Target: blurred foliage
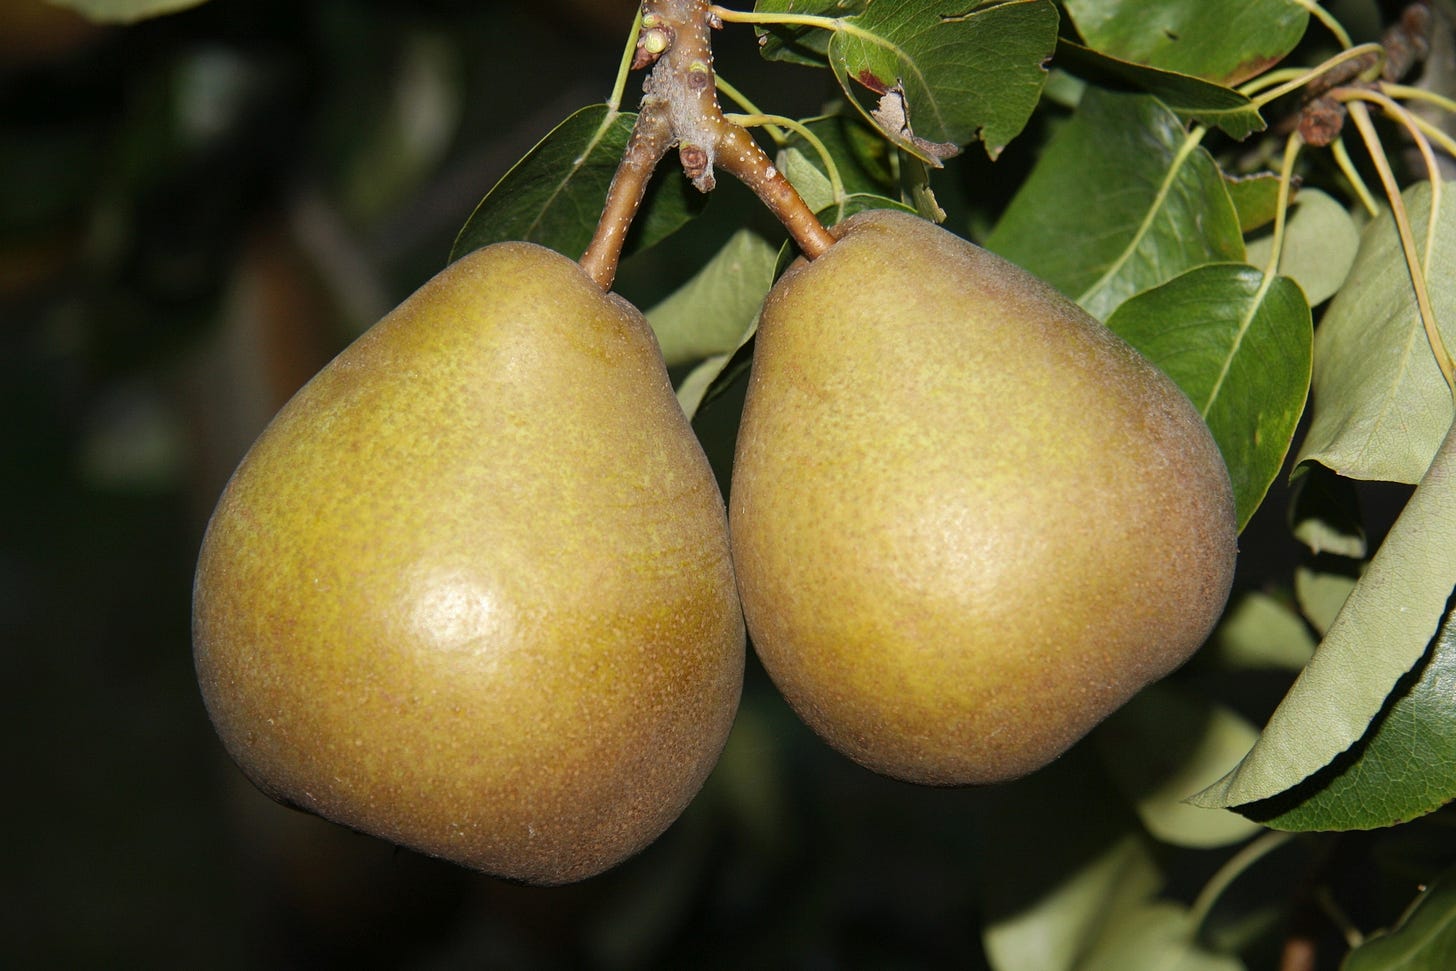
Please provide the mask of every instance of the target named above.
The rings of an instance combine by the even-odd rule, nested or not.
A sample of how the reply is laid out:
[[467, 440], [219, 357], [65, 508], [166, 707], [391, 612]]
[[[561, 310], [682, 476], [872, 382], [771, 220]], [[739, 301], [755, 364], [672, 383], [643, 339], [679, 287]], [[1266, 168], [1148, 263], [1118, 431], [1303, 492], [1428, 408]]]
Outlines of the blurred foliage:
[[[1142, 745], [1174, 718], [1173, 745], [1206, 719], [1237, 740], [1266, 718], [1292, 678], [1288, 667], [1248, 668], [1236, 627], [1168, 686], [1045, 772], [1019, 784], [965, 792], [920, 789], [873, 776], [828, 751], [785, 707], [753, 661], [730, 747], [702, 795], [663, 839], [620, 869], [576, 887], [520, 888], [418, 857], [275, 805], [242, 781], [209, 728], [192, 678], [188, 625], [191, 568], [203, 521], [226, 475], [267, 418], [322, 362], [446, 261], [456, 234], [487, 190], [565, 116], [608, 95], [635, 3], [595, 1], [220, 0], [135, 26], [98, 26], [40, 0], [11, 0], [0, 9], [0, 403], [12, 419], [0, 475], [0, 627], [12, 699], [3, 716], [17, 785], [5, 808], [14, 845], [4, 872], [0, 959], [13, 968], [811, 968], [990, 967], [988, 953], [1115, 962], [1129, 945], [1051, 905], [1072, 898], [1140, 911], [1145, 934], [1194, 952], [1194, 935], [1256, 968], [1276, 966], [1279, 941], [1291, 926], [1329, 956], [1346, 945], [1332, 912], [1365, 930], [1395, 926], [1418, 889], [1456, 861], [1450, 809], [1389, 831], [1289, 838], [1202, 911], [1199, 892], [1228, 863], [1247, 827], [1193, 825], [1153, 778], [1109, 776], [1098, 763], [1112, 747]], [[712, 258], [725, 229], [767, 220], [740, 188], [724, 184], [694, 225], [624, 263], [618, 289], [651, 308]], [[976, 151], [954, 161], [936, 192], [959, 226], [993, 226], [1064, 115], [1049, 109], [993, 163]], [[760, 60], [751, 43], [722, 44], [717, 65], [735, 84], [787, 114], [809, 115], [838, 90], [832, 74]], [[1261, 539], [1284, 530], [1282, 477], [1245, 534], [1237, 607], [1276, 619], [1295, 616], [1270, 578], [1289, 576], [1298, 556]], [[741, 386], [703, 408], [696, 426], [725, 478]], [[1405, 495], [1361, 487], [1373, 539]], [[1332, 3], [1352, 30], [1379, 31], [1373, 3]], [[1429, 904], [1383, 946], [1399, 948], [1432, 919]], [[1228, 709], [1185, 705], [1184, 694], [1228, 699]], [[1307, 651], [1296, 617], [1288, 653]]]

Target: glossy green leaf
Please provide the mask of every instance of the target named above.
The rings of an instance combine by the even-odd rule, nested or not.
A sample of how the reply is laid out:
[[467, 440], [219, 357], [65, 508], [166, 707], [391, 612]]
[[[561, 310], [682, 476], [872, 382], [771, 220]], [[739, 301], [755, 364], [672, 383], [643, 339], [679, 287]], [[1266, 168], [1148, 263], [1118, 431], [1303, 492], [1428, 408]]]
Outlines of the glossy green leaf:
[[1209, 425], [1229, 467], [1240, 529], [1249, 521], [1279, 473], [1303, 410], [1310, 378], [1312, 333], [1311, 314], [1297, 284], [1285, 277], [1268, 278], [1254, 267], [1222, 262], [1193, 269], [1160, 286], [1127, 300], [1108, 318], [1108, 325], [1171, 376], [1191, 399]]
[[1341, 971], [1447, 971], [1456, 966], [1456, 871], [1447, 871], [1420, 894], [1395, 927], [1388, 932], [1371, 937], [1349, 954], [1341, 966]]
[[1125, 61], [1088, 48], [1063, 37], [1058, 40], [1055, 64], [1087, 81], [1114, 88], [1129, 86], [1155, 96], [1182, 119], [1219, 128], [1232, 137], [1241, 140], [1265, 128], [1266, 124], [1252, 100], [1236, 90], [1195, 77]]
[[[1277, 272], [1299, 283], [1309, 304], [1315, 306], [1334, 296], [1345, 282], [1359, 249], [1359, 232], [1347, 210], [1331, 197], [1315, 188], [1300, 191], [1291, 209]], [[1273, 235], [1265, 235], [1247, 245], [1247, 262], [1260, 267], [1269, 265], [1273, 247]]]
[[[1242, 669], [1278, 669], [1298, 671], [1308, 662], [1315, 648], [1315, 641], [1299, 614], [1273, 597], [1261, 592], [1250, 592], [1240, 596], [1232, 602], [1207, 644], [1199, 654], [1199, 660]], [[1243, 755], [1253, 743], [1252, 737], [1238, 756]], [[1236, 757], [1227, 768], [1238, 762]]]
[[1194, 798], [1198, 805], [1236, 807], [1282, 795], [1328, 765], [1362, 739], [1400, 681], [1425, 656], [1456, 585], [1456, 430], [1450, 431], [1432, 465], [1391, 528], [1309, 663], [1270, 719], [1257, 744], [1233, 772]]
[[[1299, 462], [1316, 462], [1350, 478], [1413, 483], [1422, 477], [1453, 418], [1452, 394], [1439, 370], [1418, 313], [1409, 274], [1391, 217], [1388, 213], [1365, 228], [1353, 270], [1323, 317], [1315, 342], [1314, 401], [1312, 424], [1299, 454]], [[1435, 247], [1427, 277], [1439, 329], [1448, 348], [1456, 348], [1456, 182], [1444, 185]], [[1431, 196], [1429, 184], [1421, 183], [1403, 193], [1418, 244], [1423, 251]]]
[[986, 241], [986, 246], [1039, 275], [1103, 320], [1133, 294], [1161, 285], [1188, 270], [1210, 262], [1243, 260], [1244, 246], [1238, 218], [1216, 163], [1170, 110], [1149, 96], [1088, 89], [1074, 117], [1047, 143], [1035, 167]]
[[[451, 252], [451, 261], [481, 247], [500, 241], [521, 240], [538, 243], [577, 260], [591, 240], [616, 168], [628, 142], [636, 117], [601, 104], [580, 109], [550, 132], [488, 192], [459, 233]], [[677, 230], [701, 210], [707, 201], [679, 172], [667, 170], [654, 179], [628, 239], [628, 251], [646, 247]]]
[[46, 0], [56, 6], [71, 9], [98, 23], [131, 23], [199, 6], [206, 0]]
[[1187, 909], [1171, 902], [1162, 901], [1145, 906], [1108, 929], [1087, 959], [1078, 966], [1078, 971], [1243, 971], [1244, 964], [1234, 956], [1211, 953], [1197, 942], [1197, 927]]
[[1249, 233], [1272, 224], [1275, 220], [1278, 207], [1280, 177], [1277, 173], [1267, 172], [1244, 176], [1225, 176], [1225, 184], [1239, 217], [1241, 228], [1244, 233]]
[[1456, 614], [1449, 614], [1424, 661], [1401, 681], [1391, 700], [1355, 748], [1290, 793], [1262, 803], [1239, 807], [1239, 811], [1273, 828], [1289, 830], [1363, 830], [1397, 825], [1432, 811], [1456, 797], [1456, 649]]
[[772, 285], [778, 250], [749, 229], [734, 234], [719, 252], [684, 285], [645, 314], [656, 334], [665, 362], [673, 366], [730, 352], [740, 345], [756, 320], [760, 306]]
[[[971, 5], [967, 11], [949, 11], [936, 0], [900, 0], [869, 4], [861, 14], [839, 21], [828, 48], [829, 61], [847, 96], [896, 146], [936, 166], [944, 156], [926, 148], [924, 142], [961, 146], [979, 138], [993, 159], [1023, 129], [1038, 101], [1047, 76], [1044, 64], [1055, 50], [1058, 13], [1051, 0], [1005, 0], [994, 4]], [[860, 100], [866, 96], [881, 103], [867, 107]]]
[[[822, 67], [828, 63], [827, 51], [831, 35], [830, 30], [802, 25], [767, 24], [756, 27], [760, 45], [760, 53], [765, 59]], [[870, 0], [758, 0], [754, 6], [754, 12], [764, 14], [789, 14], [833, 18], [849, 17], [862, 12]]]
[[1068, 14], [1088, 46], [1121, 59], [1233, 85], [1257, 75], [1282, 60], [1302, 38], [1308, 24], [1308, 10], [1294, 0], [1222, 0], [1214, 4], [1204, 0], [1063, 0]]
[[1257, 738], [1258, 730], [1236, 712], [1166, 684], [1156, 684], [1142, 692], [1098, 727], [1093, 738], [1113, 780], [1137, 813], [1150, 834], [1163, 842], [1185, 847], [1206, 848], [1225, 846], [1244, 840], [1260, 830], [1258, 825], [1232, 812], [1187, 804], [1186, 798], [1221, 777], [1240, 760]]
[[[1150, 844], [1085, 746], [1077, 748], [1047, 768], [1019, 782], [988, 792], [993, 807], [983, 829], [986, 834], [981, 860], [985, 916], [984, 945], [993, 967], [1000, 971], [1075, 971], [1102, 933], [1148, 903], [1163, 882]], [[1068, 820], [1067, 794], [1076, 793], [1076, 820]]]

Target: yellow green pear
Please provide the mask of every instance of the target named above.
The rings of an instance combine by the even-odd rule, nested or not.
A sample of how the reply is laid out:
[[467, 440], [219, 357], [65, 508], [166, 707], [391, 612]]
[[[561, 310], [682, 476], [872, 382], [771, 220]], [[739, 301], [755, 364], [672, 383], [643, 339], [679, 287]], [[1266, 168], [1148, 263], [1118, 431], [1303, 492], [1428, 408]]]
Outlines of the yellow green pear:
[[696, 794], [721, 752], [740, 697], [745, 645], [720, 492], [701, 448], [675, 400], [651, 330], [635, 308], [598, 288], [574, 262], [537, 245], [505, 242], [474, 252], [445, 269], [339, 355], [287, 404], [252, 447], [224, 491], [205, 534], [195, 577], [192, 629], [196, 670], [209, 713], [228, 751], [259, 787], [280, 800], [413, 849], [511, 879], [551, 885], [593, 876], [638, 851], [663, 832]]
[[873, 770], [907, 781], [940, 785], [992, 783], [1018, 777], [1049, 763], [1145, 685], [1177, 668], [1201, 645], [1226, 604], [1238, 535], [1228, 471], [1203, 420], [1179, 388], [1131, 347], [1048, 285], [1008, 262], [912, 214], [880, 210], [854, 216], [835, 231], [840, 239], [812, 263], [798, 262], [778, 281], [762, 309], [729, 500], [733, 554], [751, 641], [770, 676], [799, 715], [833, 747]]

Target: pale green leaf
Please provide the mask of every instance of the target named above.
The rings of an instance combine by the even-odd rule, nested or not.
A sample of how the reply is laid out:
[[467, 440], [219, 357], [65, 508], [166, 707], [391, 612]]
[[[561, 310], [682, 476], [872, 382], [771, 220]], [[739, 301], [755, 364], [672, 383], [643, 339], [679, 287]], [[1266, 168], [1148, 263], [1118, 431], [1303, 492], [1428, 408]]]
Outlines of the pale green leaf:
[[796, 147], [791, 147], [778, 152], [777, 166], [810, 208], [817, 211], [831, 206], [835, 200], [832, 183], [821, 167], [815, 165], [803, 151]]
[[[1442, 377], [1418, 314], [1410, 276], [1389, 212], [1365, 228], [1356, 260], [1346, 282], [1324, 315], [1315, 338], [1314, 398], [1313, 419], [1297, 461], [1316, 462], [1350, 478], [1413, 483], [1420, 479], [1453, 419], [1452, 393]], [[1448, 348], [1456, 348], [1456, 182], [1444, 185], [1435, 247], [1427, 277], [1439, 330]], [[1418, 243], [1423, 250], [1431, 197], [1429, 183], [1420, 183], [1403, 194]]]
[[1359, 562], [1337, 557], [1317, 557], [1311, 562], [1297, 567], [1294, 576], [1294, 591], [1301, 610], [1313, 629], [1322, 636], [1328, 632], [1356, 585], [1360, 576]]
[[[809, 119], [804, 124], [824, 148], [836, 170], [846, 195], [897, 195], [899, 187], [897, 170], [892, 157], [894, 151], [876, 129], [867, 123], [855, 112]], [[776, 163], [815, 211], [826, 209], [835, 201], [826, 163], [815, 146], [797, 132], [790, 132], [788, 142], [778, 153]]]
[[[1291, 278], [1300, 285], [1309, 304], [1314, 307], [1335, 295], [1344, 283], [1354, 262], [1359, 246], [1359, 233], [1348, 211], [1330, 196], [1316, 189], [1305, 189], [1300, 191], [1292, 208], [1278, 270], [1280, 274]], [[1249, 242], [1247, 249], [1247, 262], [1260, 267], [1269, 265], [1272, 254], [1272, 234]]]
[[[615, 111], [603, 103], [578, 110], [549, 133], [488, 192], [457, 236], [450, 260], [495, 242], [514, 240], [535, 242], [577, 260], [591, 240], [615, 171], [630, 138], [637, 115]], [[645, 247], [671, 234], [695, 216], [707, 201], [680, 173], [669, 172], [654, 180], [628, 238], [627, 250]]]
[[[1055, 49], [1058, 13], [1051, 0], [1006, 0], [949, 12], [938, 0], [883, 0], [868, 5], [861, 14], [837, 21], [828, 50], [829, 61], [847, 96], [894, 144], [932, 164], [940, 164], [935, 151], [927, 151], [917, 140], [961, 146], [979, 138], [993, 159], [1023, 129], [1039, 99], [1047, 74], [1044, 65]], [[906, 124], [889, 123], [861, 98], [873, 101], [899, 85], [903, 101], [890, 94], [896, 119], [903, 110]]]
[[676, 389], [676, 395], [680, 406], [689, 420], [694, 419], [702, 408], [719, 395], [750, 366], [752, 346], [749, 342], [756, 331], [756, 320], [753, 330], [745, 336], [744, 342], [739, 348], [707, 358], [689, 372]]
[[1456, 429], [1450, 429], [1429, 470], [1388, 533], [1311, 660], [1270, 719], [1257, 744], [1234, 771], [1195, 798], [1198, 805], [1232, 807], [1268, 799], [1289, 790], [1322, 769], [1362, 738], [1402, 677], [1422, 659], [1447, 609], [1447, 601], [1456, 585]]
[[1340, 971], [1447, 971], [1456, 966], [1456, 871], [1447, 871], [1420, 894], [1396, 927], [1387, 933], [1371, 937], [1347, 956]]
[[773, 282], [778, 249], [750, 230], [740, 230], [685, 284], [645, 314], [656, 334], [666, 365], [673, 366], [731, 352], [740, 345], [755, 322], [760, 307]]
[[1303, 410], [1310, 378], [1312, 329], [1310, 312], [1297, 284], [1285, 277], [1268, 278], [1255, 267], [1229, 263], [1201, 266], [1126, 301], [1109, 317], [1107, 325], [1153, 361], [1183, 389], [1208, 424], [1229, 468], [1240, 529], [1251, 519], [1281, 469]]
[[1202, 0], [1064, 0], [1065, 8], [1081, 36], [1092, 48], [1119, 58], [1227, 84], [1237, 84], [1260, 73], [1282, 60], [1302, 38], [1308, 24], [1308, 10], [1295, 0], [1221, 0], [1217, 4]]
[[1115, 783], [1134, 808], [1148, 831], [1158, 840], [1182, 847], [1207, 848], [1226, 846], [1247, 839], [1261, 827], [1232, 812], [1191, 805], [1184, 800], [1224, 775], [1248, 750], [1259, 734], [1256, 728], [1237, 713], [1166, 684], [1156, 684], [1143, 691], [1099, 726], [1093, 737]]
[[1244, 246], [1238, 218], [1216, 163], [1170, 110], [1149, 96], [1088, 89], [1074, 117], [1048, 142], [1032, 172], [985, 243], [988, 247], [1046, 280], [1103, 320], [1130, 296], [1162, 284], [1192, 268], [1211, 262], [1243, 260]]
[[[1252, 669], [1270, 668], [1298, 671], [1308, 662], [1315, 648], [1315, 640], [1298, 614], [1271, 596], [1258, 592], [1249, 592], [1240, 596], [1231, 604], [1199, 657], [1230, 667]], [[1254, 742], [1251, 740], [1239, 754], [1240, 758]]]
[[206, 0], [46, 0], [51, 4], [73, 10], [98, 23], [129, 23], [176, 12], [198, 6]]
[[1456, 615], [1448, 616], [1424, 661], [1402, 680], [1387, 706], [1358, 745], [1295, 790], [1262, 803], [1238, 807], [1238, 811], [1275, 829], [1330, 831], [1361, 830], [1393, 826], [1436, 810], [1456, 796], [1456, 675]]
[[1079, 965], [1078, 971], [1243, 971], [1244, 964], [1234, 956], [1213, 953], [1201, 947], [1197, 940], [1197, 929], [1189, 912], [1177, 904], [1161, 901], [1144, 906], [1107, 930], [1085, 962]]
[[[984, 829], [986, 836], [981, 855], [982, 885], [986, 888], [984, 946], [996, 971], [1076, 971], [1099, 935], [1150, 900], [1163, 881], [1149, 843], [1085, 745], [1074, 749], [1049, 767], [1021, 781], [987, 792], [993, 806]], [[1067, 797], [1076, 794], [1076, 821], [1069, 823]]]

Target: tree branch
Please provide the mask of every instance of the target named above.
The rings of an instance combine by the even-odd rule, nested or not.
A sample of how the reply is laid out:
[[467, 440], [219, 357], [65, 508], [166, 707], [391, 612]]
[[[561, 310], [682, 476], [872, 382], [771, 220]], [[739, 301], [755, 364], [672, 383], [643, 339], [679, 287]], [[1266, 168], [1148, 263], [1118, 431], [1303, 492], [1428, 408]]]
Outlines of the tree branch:
[[655, 65], [644, 83], [644, 95], [634, 133], [616, 173], [594, 237], [580, 263], [597, 284], [608, 290], [614, 278], [626, 233], [641, 204], [649, 178], [666, 151], [676, 145], [685, 174], [702, 193], [714, 188], [716, 168], [721, 168], [748, 186], [782, 223], [806, 258], [815, 259], [832, 245], [834, 238], [746, 129], [727, 120], [718, 102], [713, 69], [711, 30], [721, 25], [707, 0], [644, 0], [635, 66]]

